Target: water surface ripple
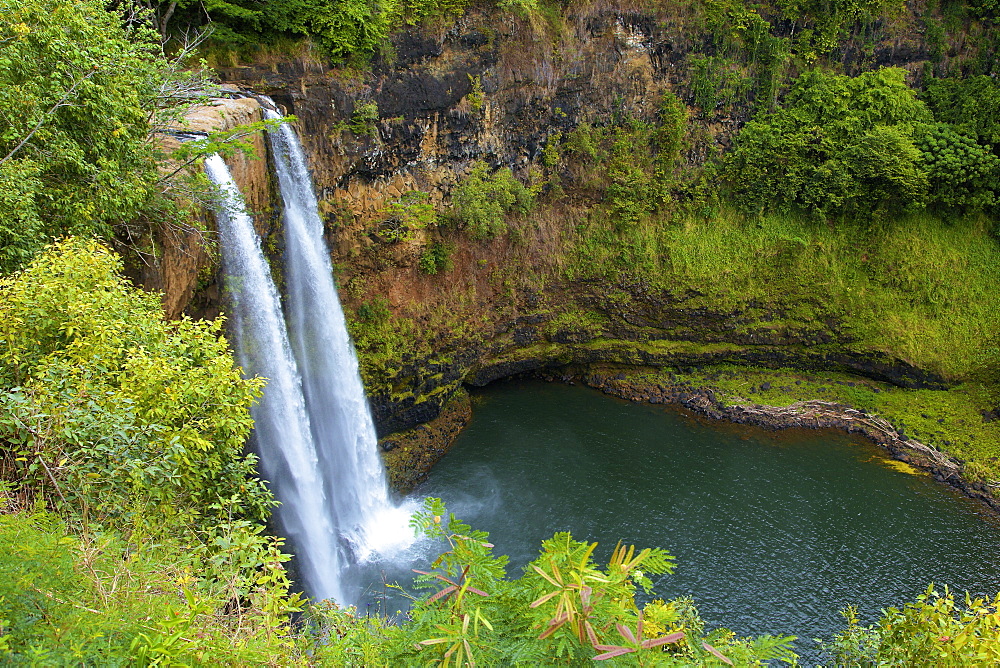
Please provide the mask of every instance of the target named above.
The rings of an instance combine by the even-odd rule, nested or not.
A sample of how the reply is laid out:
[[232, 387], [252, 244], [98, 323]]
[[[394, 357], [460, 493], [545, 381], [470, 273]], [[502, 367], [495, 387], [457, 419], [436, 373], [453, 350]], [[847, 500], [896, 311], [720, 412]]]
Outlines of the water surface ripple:
[[577, 538], [599, 541], [598, 558], [606, 558], [617, 541], [666, 548], [677, 557], [677, 571], [657, 582], [656, 593], [664, 597], [692, 596], [709, 626], [727, 626], [739, 634], [790, 633], [800, 637], [797, 647], [803, 658], [815, 658], [813, 638], [828, 638], [844, 624], [837, 611], [854, 603], [865, 620], [874, 620], [880, 608], [909, 601], [931, 582], [959, 591], [995, 595], [1000, 588], [1000, 522], [978, 505], [924, 476], [900, 472], [885, 463], [882, 451], [867, 442], [834, 432], [803, 430], [774, 432], [703, 421], [672, 409], [627, 403], [585, 388], [535, 382], [498, 383], [476, 395], [472, 422], [414, 496], [442, 496], [451, 510], [477, 528], [489, 531], [498, 551], [511, 556], [513, 576], [536, 555], [541, 540], [566, 529]]

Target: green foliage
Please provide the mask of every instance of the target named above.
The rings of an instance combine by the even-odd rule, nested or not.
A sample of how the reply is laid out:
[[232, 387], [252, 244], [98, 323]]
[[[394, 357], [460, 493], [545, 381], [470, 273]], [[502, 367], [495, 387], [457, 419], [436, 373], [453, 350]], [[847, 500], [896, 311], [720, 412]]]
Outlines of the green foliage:
[[154, 33], [141, 26], [124, 29], [122, 18], [94, 0], [0, 0], [0, 118], [4, 119], [0, 129], [0, 272], [8, 272], [22, 265], [49, 240], [68, 233], [109, 234], [113, 227], [140, 214], [153, 196], [158, 177], [148, 137], [151, 108], [158, 96], [161, 70]]
[[782, 109], [748, 123], [737, 137], [736, 147], [727, 158], [726, 176], [740, 202], [751, 211], [802, 209], [822, 216], [852, 210], [869, 211], [880, 207], [901, 210], [919, 208], [925, 203], [928, 184], [921, 154], [912, 140], [915, 124], [930, 121], [930, 112], [905, 83], [903, 70], [887, 68], [852, 78], [813, 70], [798, 77]]
[[379, 114], [377, 104], [375, 101], [356, 103], [348, 128], [357, 135], [366, 135], [373, 136], [375, 133], [375, 125], [379, 119]]
[[808, 216], [769, 214], [754, 218], [724, 206], [708, 219], [692, 214], [653, 216], [632, 227], [611, 227], [598, 215], [581, 227], [573, 262], [568, 265], [568, 277], [602, 277], [611, 280], [640, 280], [680, 296], [690, 289], [702, 295], [688, 306], [726, 312], [754, 303], [787, 305], [793, 315], [805, 305], [810, 307], [800, 316], [786, 318], [789, 329], [814, 328], [829, 317], [840, 323], [860, 348], [884, 352], [957, 380], [969, 377], [985, 345], [996, 337], [1000, 324], [992, 295], [1000, 274], [1000, 250], [988, 231], [988, 220], [978, 217], [940, 217], [926, 213], [903, 216], [867, 229], [811, 221]]
[[671, 200], [671, 190], [676, 180], [676, 172], [682, 160], [681, 154], [684, 147], [684, 141], [688, 128], [688, 110], [678, 97], [670, 91], [665, 91], [662, 97], [658, 113], [658, 123], [652, 134], [652, 143], [655, 151], [654, 166], [654, 183], [660, 203], [664, 204]]
[[[784, 67], [789, 56], [789, 39], [775, 36], [771, 24], [759, 13], [764, 7], [727, 0], [715, 0], [704, 3], [706, 27], [711, 35], [717, 52], [709, 57], [698, 55], [691, 58], [692, 72], [691, 86], [696, 105], [700, 107], [702, 117], [711, 117], [717, 104], [733, 109], [741, 107], [752, 97], [756, 97], [756, 108], [766, 110], [774, 106], [784, 75]], [[799, 32], [799, 36], [813, 32], [807, 29]]]
[[956, 132], [948, 125], [940, 123], [925, 127], [918, 136], [917, 145], [922, 153], [922, 159], [930, 179], [931, 201], [946, 207], [960, 207], [972, 210], [986, 209], [996, 202], [997, 179], [1000, 174], [1000, 159], [986, 147], [981, 145], [974, 139]]
[[396, 242], [415, 239], [418, 231], [434, 226], [437, 219], [437, 213], [428, 193], [420, 191], [410, 191], [400, 196], [398, 200], [392, 202], [380, 212], [384, 219], [379, 228], [379, 234], [389, 242]]
[[186, 166], [199, 159], [215, 154], [226, 158], [239, 154], [253, 158], [260, 157], [255, 154], [254, 138], [259, 137], [260, 133], [276, 131], [282, 124], [295, 122], [297, 117], [289, 115], [278, 118], [245, 123], [223, 130], [212, 131], [203, 137], [184, 142], [168, 156], [171, 161]]
[[377, 325], [383, 324], [388, 321], [391, 315], [388, 304], [388, 300], [381, 297], [377, 297], [369, 302], [366, 302], [360, 305], [357, 310], [358, 319], [363, 322], [368, 324]]
[[648, 153], [643, 145], [648, 142], [648, 128], [635, 124], [631, 130], [618, 129], [615, 132], [607, 166], [607, 175], [610, 182], [607, 189], [607, 197], [611, 210], [611, 216], [616, 225], [631, 226], [651, 212], [655, 204], [652, 196], [652, 180], [649, 172], [642, 163], [648, 160]]
[[546, 140], [542, 150], [541, 159], [542, 165], [548, 170], [552, 170], [558, 167], [561, 157], [561, 149], [562, 133], [557, 131], [549, 135]]
[[900, 13], [905, 8], [900, 0], [777, 0], [777, 5], [785, 18], [795, 21], [804, 21], [811, 27], [812, 43], [818, 53], [830, 52], [837, 44], [842, 32], [856, 22], [872, 21], [885, 14]]
[[571, 664], [620, 657], [616, 665], [701, 665], [712, 656], [739, 659], [741, 665], [758, 666], [766, 658], [795, 659], [790, 649], [791, 637], [740, 640], [724, 629], [704, 635], [703, 624], [688, 601], [653, 601], [640, 610], [634, 599], [638, 588], [648, 593], [653, 585], [648, 575], [670, 573], [674, 559], [663, 550], [616, 546], [604, 568], [597, 565], [592, 557], [598, 544], [576, 541], [567, 533], [558, 533], [542, 543], [540, 556], [525, 567], [523, 576], [513, 581], [505, 578], [506, 557], [494, 557], [488, 534], [473, 529], [450, 514], [438, 499], [426, 499], [422, 510], [413, 516], [413, 527], [445, 543], [445, 551], [418, 580], [421, 586], [430, 588], [433, 592], [415, 601], [398, 637], [384, 639], [387, 663], [399, 665], [432, 662], [439, 665]]
[[471, 89], [467, 96], [472, 109], [477, 112], [481, 110], [485, 101], [485, 93], [482, 86], [481, 77], [478, 75], [475, 76], [468, 74]]
[[215, 543], [161, 535], [154, 538], [135, 529], [126, 535], [90, 528], [76, 534], [54, 516], [35, 510], [0, 515], [0, 619], [0, 660], [6, 665], [188, 665], [208, 663], [258, 665], [273, 661], [287, 666], [296, 660], [296, 648], [289, 638], [287, 616], [301, 607], [297, 595], [289, 595], [289, 581], [282, 566], [290, 557], [280, 552], [280, 541], [237, 526], [217, 526], [215, 533], [240, 549], [239, 560], [226, 560], [230, 550]]
[[236, 514], [262, 521], [267, 515], [272, 499], [254, 473], [254, 457], [241, 454], [251, 423], [247, 408], [260, 392], [261, 380], [242, 380], [221, 333], [221, 322], [164, 321], [158, 297], [128, 287], [120, 273], [120, 260], [95, 242], [70, 239], [51, 248], [23, 271], [0, 282], [0, 449], [16, 464], [16, 477], [27, 490], [42, 491], [55, 506], [105, 520], [143, 522], [211, 523]]
[[699, 117], [705, 119], [715, 118], [717, 110], [731, 111], [734, 104], [746, 99], [749, 92], [751, 82], [735, 65], [731, 60], [713, 56], [693, 56], [691, 60], [690, 87], [695, 106], [699, 108]]
[[594, 127], [587, 123], [582, 123], [567, 134], [565, 144], [565, 150], [591, 161], [598, 159], [598, 151], [597, 142], [600, 138], [600, 133]]
[[402, 26], [437, 18], [449, 19], [460, 14], [468, 4], [468, 0], [265, 0], [259, 3], [248, 0], [215, 0], [207, 6], [188, 0], [159, 0], [157, 10], [158, 21], [168, 35], [167, 20], [177, 33], [204, 24], [208, 20], [215, 28], [214, 39], [219, 42], [235, 44], [273, 40], [280, 36], [305, 36], [314, 39], [330, 57], [337, 61], [354, 60], [363, 62], [387, 44], [389, 34]]
[[884, 610], [876, 625], [861, 626], [853, 607], [842, 612], [849, 626], [825, 647], [836, 666], [937, 666], [948, 667], [996, 665], [1000, 660], [1000, 645], [996, 640], [1000, 631], [1000, 595], [995, 599], [972, 599], [966, 593], [964, 605], [955, 601], [954, 595], [946, 589], [944, 594], [938, 593], [932, 585], [913, 602], [908, 603], [901, 609], [893, 607]]
[[965, 78], [953, 77], [937, 79], [932, 79], [926, 83], [922, 96], [933, 113], [936, 120], [950, 124], [961, 134], [973, 137], [981, 144], [990, 145], [1000, 144], [1000, 84], [989, 76], [982, 75]]
[[507, 232], [506, 215], [513, 212], [524, 214], [528, 212], [533, 204], [533, 197], [530, 191], [519, 181], [513, 175], [509, 168], [501, 168], [491, 174], [488, 167], [484, 162], [475, 163], [470, 172], [464, 176], [456, 188], [452, 198], [455, 217], [459, 223], [467, 227], [472, 237], [481, 240], [503, 235]]
[[264, 4], [261, 17], [262, 26], [280, 33], [303, 35], [313, 37], [334, 60], [344, 60], [351, 56], [366, 58], [384, 44], [391, 29], [395, 3], [391, 1], [383, 3], [379, 0], [346, 0], [342, 1], [322, 0], [273, 0]]
[[454, 251], [453, 245], [440, 240], [435, 240], [422, 251], [418, 264], [420, 270], [429, 275], [435, 275], [441, 272], [449, 271], [452, 267], [451, 255]]
[[362, 303], [357, 307], [355, 317], [348, 317], [347, 325], [359, 355], [360, 371], [368, 392], [374, 394], [390, 391], [388, 383], [400, 369], [405, 357], [412, 355], [414, 338], [414, 323], [410, 319], [392, 314], [386, 297], [376, 296], [370, 300]]

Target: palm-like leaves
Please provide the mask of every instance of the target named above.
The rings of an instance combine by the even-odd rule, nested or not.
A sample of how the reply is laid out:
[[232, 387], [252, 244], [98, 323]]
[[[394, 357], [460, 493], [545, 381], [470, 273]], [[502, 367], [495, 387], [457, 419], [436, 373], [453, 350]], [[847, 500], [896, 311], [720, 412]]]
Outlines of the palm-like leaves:
[[489, 596], [486, 592], [470, 586], [466, 577], [470, 566], [466, 566], [459, 577], [459, 582], [456, 582], [440, 574], [413, 569], [413, 572], [440, 580], [446, 583], [448, 586], [437, 592], [427, 599], [428, 602], [432, 602], [448, 596], [455, 593], [455, 604], [460, 604], [465, 592], [469, 591], [481, 596]]
[[621, 636], [627, 641], [629, 645], [616, 645], [594, 644], [595, 648], [604, 652], [592, 658], [595, 660], [604, 660], [646, 649], [650, 649], [664, 645], [678, 642], [686, 636], [682, 630], [655, 639], [644, 639], [644, 625], [643, 614], [639, 611], [636, 633], [632, 632], [630, 628], [620, 622], [616, 624], [616, 628]]

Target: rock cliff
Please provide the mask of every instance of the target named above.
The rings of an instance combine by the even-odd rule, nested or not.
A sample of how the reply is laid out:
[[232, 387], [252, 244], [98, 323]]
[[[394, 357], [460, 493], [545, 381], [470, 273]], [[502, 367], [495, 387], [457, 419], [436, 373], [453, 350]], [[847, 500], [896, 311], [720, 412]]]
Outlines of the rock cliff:
[[[577, 128], [623, 117], [653, 123], [665, 91], [687, 102], [691, 117], [682, 160], [693, 165], [726, 148], [733, 132], [750, 116], [752, 100], [697, 110], [689, 54], [718, 50], [710, 33], [689, 29], [699, 23], [675, 7], [672, 14], [593, 9], [543, 24], [535, 19], [468, 13], [449, 26], [414, 28], [395, 35], [391, 49], [366, 69], [331, 68], [317, 58], [219, 68], [226, 83], [269, 95], [293, 115], [309, 156], [343, 300], [357, 323], [384, 306], [402, 336], [372, 339], [361, 356], [368, 361], [368, 382], [379, 430], [386, 435], [431, 420], [462, 383], [478, 385], [506, 376], [569, 364], [606, 363], [664, 366], [692, 366], [722, 362], [844, 370], [909, 387], [943, 386], [943, 379], [882, 353], [858, 347], [820, 303], [807, 305], [814, 317], [796, 317], [800, 304], [776, 303], [709, 304], [696, 292], [652, 287], [646, 275], [626, 275], [616, 281], [574, 278], [565, 268], [567, 239], [604, 195], [579, 177], [560, 197], [549, 197], [545, 215], [510, 221], [511, 235], [480, 241], [447, 229], [422, 229], [403, 239], [386, 239], [387, 207], [409, 191], [422, 191], [436, 204], [446, 203], [456, 183], [479, 161], [507, 168], [542, 192], [559, 180], [545, 177], [546, 149]], [[188, 250], [190, 239], [164, 244], [163, 256], [144, 275], [146, 284], [164, 290], [167, 310], [211, 315], [218, 306], [217, 281], [196, 267], [205, 259]], [[914, 17], [902, 17], [899, 25], [870, 37], [875, 46], [865, 58], [847, 48], [841, 56], [847, 69], [901, 63], [917, 73], [927, 55], [905, 35]], [[263, 161], [235, 167], [252, 207], [267, 213], [270, 193]], [[420, 270], [421, 255], [436, 240], [449, 247], [451, 270], [434, 275]], [[251, 100], [222, 102], [226, 123], [253, 116]], [[206, 124], [220, 110], [207, 110], [195, 123]], [[265, 247], [280, 248], [278, 237], [267, 237]], [[265, 234], [272, 229], [270, 217], [260, 216]]]
[[[164, 310], [168, 318], [175, 318], [185, 311], [200, 316], [213, 317], [219, 313], [220, 284], [214, 275], [215, 263], [212, 248], [214, 222], [209, 212], [205, 211], [192, 225], [179, 228], [164, 226], [156, 227], [153, 240], [141, 240], [139, 247], [146, 250], [129, 263], [133, 279], [147, 289], [162, 293]], [[207, 136], [211, 132], [225, 131], [263, 119], [261, 106], [255, 99], [243, 97], [214, 99], [211, 103], [189, 109], [182, 121], [164, 130], [159, 136], [161, 147], [168, 153], [178, 148], [183, 141]], [[251, 212], [267, 214], [274, 210], [275, 195], [268, 165], [264, 138], [258, 134], [247, 138], [252, 146], [253, 154], [237, 153], [226, 160]], [[258, 215], [254, 217], [260, 233], [266, 236], [271, 226], [269, 215]], [[172, 170], [180, 165], [165, 165], [164, 170]]]

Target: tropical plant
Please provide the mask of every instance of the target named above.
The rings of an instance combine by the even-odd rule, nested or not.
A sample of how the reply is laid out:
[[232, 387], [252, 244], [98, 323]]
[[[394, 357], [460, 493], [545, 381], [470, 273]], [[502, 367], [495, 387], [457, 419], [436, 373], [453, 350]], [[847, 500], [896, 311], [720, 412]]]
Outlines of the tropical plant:
[[993, 599], [964, 597], [964, 605], [947, 589], [941, 594], [931, 584], [925, 592], [901, 608], [889, 607], [875, 624], [868, 626], [861, 625], [855, 608], [849, 607], [842, 614], [847, 622], [847, 628], [824, 646], [835, 666], [937, 666], [948, 667], [997, 665], [1000, 659], [1000, 593]]
[[515, 580], [506, 579], [506, 556], [495, 556], [488, 536], [455, 518], [438, 499], [427, 499], [412, 521], [414, 528], [443, 543], [445, 549], [428, 570], [419, 570], [418, 585], [432, 591], [414, 601], [407, 621], [399, 627], [399, 637], [386, 633], [384, 647], [389, 663], [433, 662], [440, 665], [571, 664], [615, 658], [620, 665], [698, 665], [708, 656], [729, 662], [729, 652], [745, 665], [759, 665], [766, 659], [795, 660], [790, 648], [792, 637], [767, 637], [744, 641], [723, 630], [706, 635], [693, 607], [684, 601], [654, 601], [641, 610], [634, 599], [638, 588], [648, 593], [653, 585], [648, 575], [670, 573], [674, 559], [663, 550], [617, 545], [603, 569], [592, 560], [597, 544], [575, 540], [567, 533], [558, 533], [543, 543], [539, 557], [525, 567], [523, 576]]

